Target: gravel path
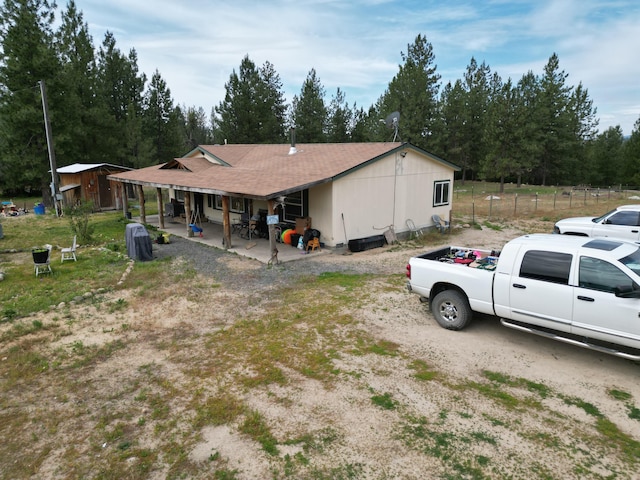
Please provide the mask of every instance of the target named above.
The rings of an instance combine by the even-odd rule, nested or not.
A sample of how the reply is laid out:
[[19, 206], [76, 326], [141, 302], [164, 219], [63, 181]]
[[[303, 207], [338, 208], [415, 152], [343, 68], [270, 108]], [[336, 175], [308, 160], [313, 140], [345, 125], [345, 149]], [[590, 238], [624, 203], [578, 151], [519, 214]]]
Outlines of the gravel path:
[[168, 257], [179, 258], [202, 275], [216, 278], [231, 288], [250, 288], [254, 290], [271, 286], [291, 284], [305, 276], [316, 275], [326, 272], [338, 272], [358, 274], [368, 273], [377, 274], [403, 273], [406, 262], [413, 251], [407, 250], [390, 252], [388, 246], [354, 254], [334, 252], [290, 262], [281, 263], [276, 266], [268, 266], [258, 261], [203, 244], [178, 237], [172, 237], [171, 243], [160, 246], [154, 246], [154, 257], [159, 259]]

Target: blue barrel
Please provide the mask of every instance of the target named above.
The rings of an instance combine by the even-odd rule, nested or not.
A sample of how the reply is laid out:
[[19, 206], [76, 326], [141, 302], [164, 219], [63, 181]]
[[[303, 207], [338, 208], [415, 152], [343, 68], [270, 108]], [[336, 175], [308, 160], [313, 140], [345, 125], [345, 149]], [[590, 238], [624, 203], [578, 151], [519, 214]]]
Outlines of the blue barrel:
[[45, 213], [45, 208], [44, 204], [40, 203], [34, 206], [34, 213], [37, 215], [44, 215]]

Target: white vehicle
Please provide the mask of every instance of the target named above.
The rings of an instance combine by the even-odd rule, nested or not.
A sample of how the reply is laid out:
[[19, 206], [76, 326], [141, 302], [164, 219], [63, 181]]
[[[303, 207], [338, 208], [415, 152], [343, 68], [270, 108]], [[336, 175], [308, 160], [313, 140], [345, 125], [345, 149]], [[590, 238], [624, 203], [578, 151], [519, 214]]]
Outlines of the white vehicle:
[[407, 266], [408, 290], [430, 304], [431, 311], [441, 327], [459, 331], [470, 322], [474, 312], [497, 316], [505, 326], [555, 339], [633, 360], [640, 360], [640, 245], [622, 240], [541, 234], [522, 236], [507, 243], [500, 252], [490, 252], [472, 248], [449, 246], [412, 258]]
[[640, 241], [640, 205], [625, 205], [617, 208], [599, 217], [583, 217], [569, 218], [558, 221], [554, 227], [554, 233], [592, 237], [612, 237], [621, 238], [633, 241]]

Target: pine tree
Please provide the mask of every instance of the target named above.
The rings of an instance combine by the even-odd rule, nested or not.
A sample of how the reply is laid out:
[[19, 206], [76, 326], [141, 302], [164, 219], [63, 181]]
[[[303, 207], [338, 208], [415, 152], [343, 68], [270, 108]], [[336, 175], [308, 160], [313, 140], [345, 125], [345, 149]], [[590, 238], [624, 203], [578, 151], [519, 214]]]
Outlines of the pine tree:
[[486, 120], [486, 125], [484, 129], [484, 142], [486, 146], [486, 155], [480, 165], [484, 178], [496, 179], [500, 180], [500, 192], [504, 192], [504, 185], [506, 178], [520, 174], [523, 168], [523, 159], [521, 129], [523, 111], [518, 99], [518, 90], [512, 84], [510, 79], [503, 83], [498, 74], [494, 74], [490, 83], [491, 93]]
[[467, 169], [473, 171], [478, 169], [488, 153], [488, 149], [485, 140], [484, 132], [488, 119], [491, 71], [485, 63], [478, 65], [476, 60], [472, 57], [464, 76], [463, 87], [465, 91], [465, 107], [463, 111], [463, 120], [461, 128], [461, 138], [460, 145], [464, 168], [463, 173], [463, 179], [465, 178], [464, 173]]
[[296, 140], [302, 143], [320, 143], [326, 141], [327, 114], [327, 109], [324, 102], [325, 92], [324, 88], [314, 68], [309, 72], [304, 82], [299, 96], [294, 96], [291, 107], [291, 123], [296, 129]]
[[624, 182], [626, 183], [627, 179], [624, 175], [624, 140], [622, 131], [620, 126], [610, 127], [592, 140], [588, 150], [588, 167], [581, 170], [585, 175], [584, 183], [607, 187]]
[[98, 94], [105, 99], [106, 111], [102, 133], [108, 143], [107, 148], [111, 154], [112, 162], [125, 166], [133, 166], [138, 163], [148, 163], [150, 157], [144, 145], [140, 140], [143, 136], [139, 130], [142, 126], [141, 118], [143, 109], [142, 101], [146, 76], [138, 73], [137, 56], [135, 49], [131, 49], [128, 55], [124, 55], [116, 46], [116, 40], [112, 33], [107, 32], [98, 54]]
[[631, 134], [628, 140], [624, 143], [623, 152], [623, 160], [624, 164], [622, 173], [624, 178], [621, 182], [623, 184], [635, 186], [640, 186], [640, 118], [638, 118], [635, 123]]
[[567, 74], [559, 69], [559, 57], [554, 53], [544, 68], [544, 73], [540, 82], [540, 100], [538, 104], [541, 111], [540, 117], [541, 121], [541, 154], [538, 172], [538, 179], [541, 185], [546, 185], [548, 181], [560, 181], [563, 173], [563, 164], [571, 155], [572, 138], [571, 121], [569, 110], [571, 87], [566, 85]]
[[188, 108], [184, 107], [178, 107], [178, 114], [183, 126], [183, 140], [184, 152], [189, 151], [195, 148], [199, 145], [208, 145], [214, 142], [213, 136], [205, 111], [201, 106], [197, 108], [193, 106]]
[[[52, 25], [55, 5], [45, 0], [6, 0], [0, 9], [0, 104], [0, 184], [1, 191], [10, 194], [41, 190], [46, 199], [51, 199], [49, 186], [51, 179], [49, 158], [46, 139], [39, 82], [45, 81], [48, 91], [55, 92], [54, 84], [60, 69], [53, 45]], [[52, 107], [56, 104], [59, 97], [54, 93], [49, 100]], [[51, 108], [51, 119], [53, 125], [58, 118], [55, 113], [55, 109]]]
[[272, 64], [268, 61], [259, 69], [260, 83], [260, 88], [257, 106], [260, 107], [260, 116], [262, 123], [257, 141], [261, 143], [280, 143], [284, 141], [285, 137], [286, 107], [282, 86], [282, 82], [279, 75]]
[[399, 71], [391, 81], [386, 91], [380, 99], [382, 118], [395, 111], [400, 112], [400, 126], [399, 131], [401, 140], [410, 142], [428, 151], [436, 141], [431, 137], [434, 131], [437, 114], [437, 98], [440, 76], [436, 73], [435, 58], [432, 46], [425, 37], [419, 34], [413, 44], [407, 45], [407, 53], [401, 53], [403, 64], [399, 66]]
[[64, 93], [64, 101], [59, 102], [56, 125], [56, 150], [59, 159], [58, 166], [74, 163], [96, 163], [100, 161], [109, 161], [110, 157], [103, 140], [102, 130], [106, 107], [103, 96], [97, 96], [97, 68], [93, 42], [81, 13], [77, 10], [75, 2], [71, 0], [62, 16], [62, 23], [57, 33], [57, 50], [61, 65], [61, 70], [57, 84]]
[[143, 116], [143, 138], [153, 146], [147, 159], [141, 156], [137, 159], [136, 167], [148, 166], [153, 163], [164, 163], [170, 161], [181, 153], [179, 113], [175, 112], [170, 90], [157, 69], [152, 76], [143, 100], [144, 109]]
[[225, 98], [215, 109], [215, 136], [223, 141], [233, 143], [275, 143], [282, 142], [284, 138], [284, 121], [286, 109], [283, 96], [281, 81], [272, 64], [266, 62], [261, 69], [257, 69], [255, 65], [247, 55], [242, 59], [238, 73], [234, 70], [225, 86], [226, 91]]
[[440, 98], [438, 110], [439, 116], [436, 122], [435, 136], [435, 146], [433, 152], [462, 168], [461, 178], [462, 184], [466, 179], [470, 166], [468, 160], [468, 156], [465, 151], [464, 146], [464, 123], [466, 119], [465, 109], [466, 101], [466, 94], [460, 80], [457, 80], [453, 86], [450, 82], [443, 88]]
[[328, 110], [327, 133], [327, 141], [334, 143], [342, 143], [349, 142], [352, 128], [353, 114], [345, 100], [345, 94], [338, 86], [336, 93], [332, 98]]

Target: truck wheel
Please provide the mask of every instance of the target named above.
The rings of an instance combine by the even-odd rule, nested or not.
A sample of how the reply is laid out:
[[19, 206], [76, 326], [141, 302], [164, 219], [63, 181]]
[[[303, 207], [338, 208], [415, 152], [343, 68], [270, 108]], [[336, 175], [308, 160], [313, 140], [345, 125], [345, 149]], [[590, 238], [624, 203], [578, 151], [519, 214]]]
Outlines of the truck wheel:
[[431, 310], [438, 324], [445, 329], [454, 330], [461, 330], [469, 323], [472, 317], [472, 312], [465, 296], [461, 293], [455, 290], [446, 290], [437, 294], [431, 303]]

